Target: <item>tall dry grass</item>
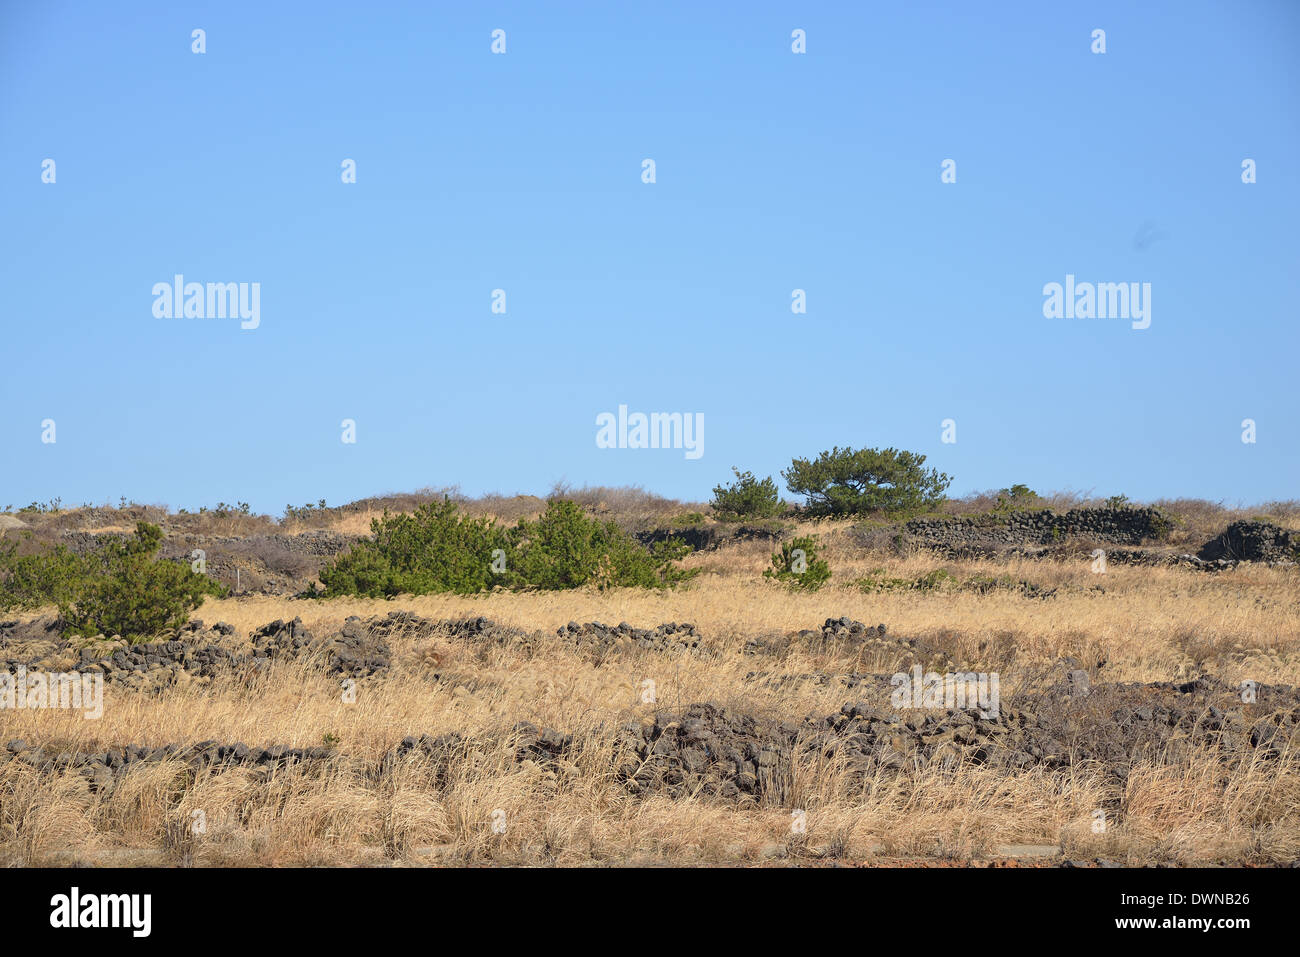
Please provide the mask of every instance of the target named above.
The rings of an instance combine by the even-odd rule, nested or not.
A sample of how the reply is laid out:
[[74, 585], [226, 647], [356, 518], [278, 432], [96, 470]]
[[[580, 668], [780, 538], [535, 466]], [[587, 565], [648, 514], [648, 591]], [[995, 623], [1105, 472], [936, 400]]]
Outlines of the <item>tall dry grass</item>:
[[[123, 745], [217, 741], [302, 747], [337, 741], [338, 757], [324, 764], [281, 769], [268, 777], [248, 768], [192, 777], [175, 761], [133, 770], [110, 792], [95, 795], [78, 775], [34, 772], [14, 761], [0, 767], [0, 861], [29, 864], [166, 862], [234, 865], [714, 863], [948, 860], [997, 855], [1002, 845], [1050, 844], [1072, 857], [1105, 857], [1127, 863], [1283, 863], [1300, 856], [1300, 774], [1296, 753], [1234, 765], [1209, 751], [1139, 763], [1122, 783], [1097, 765], [1009, 772], [974, 766], [850, 778], [834, 764], [797, 763], [788, 806], [736, 806], [701, 798], [634, 797], [612, 778], [609, 756], [617, 726], [702, 701], [788, 721], [833, 713], [857, 694], [832, 684], [770, 683], [749, 676], [879, 670], [882, 661], [846, 647], [798, 648], [781, 658], [741, 654], [755, 634], [819, 627], [825, 618], [847, 616], [925, 641], [972, 670], [1000, 670], [1005, 688], [1038, 681], [1060, 658], [1074, 658], [1104, 681], [1164, 681], [1210, 673], [1231, 682], [1300, 685], [1300, 572], [1251, 566], [1211, 575], [1186, 569], [1112, 566], [1098, 576], [1086, 561], [946, 562], [924, 554], [866, 553], [850, 539], [848, 523], [801, 525], [820, 536], [836, 576], [825, 590], [803, 595], [762, 580], [772, 543], [748, 542], [688, 558], [701, 577], [676, 591], [590, 590], [318, 601], [246, 596], [207, 601], [196, 615], [248, 632], [275, 618], [297, 618], [322, 635], [351, 615], [370, 616], [401, 609], [437, 620], [480, 614], [545, 636], [528, 646], [477, 643], [445, 634], [396, 636], [390, 676], [362, 680], [356, 704], [343, 703], [337, 684], [316, 666], [277, 663], [254, 679], [232, 674], [146, 696], [109, 685], [103, 719], [92, 722], [62, 711], [0, 711], [0, 744], [18, 737], [50, 749], [90, 752]], [[553, 636], [561, 624], [594, 620], [648, 627], [667, 621], [694, 622], [712, 653], [699, 659], [637, 653], [594, 658]], [[864, 591], [853, 583], [864, 576], [917, 580], [941, 566], [958, 582], [979, 575], [1030, 581], [1056, 594], [1036, 600], [1013, 590]], [[446, 781], [426, 758], [412, 757], [376, 776], [380, 758], [404, 735], [462, 733], [470, 744]], [[574, 735], [579, 747], [555, 767], [516, 761], [506, 743], [510, 726], [521, 719]], [[641, 704], [638, 690], [647, 676], [657, 683], [658, 705]], [[790, 833], [794, 808], [807, 811], [807, 835]], [[197, 810], [207, 823], [201, 836], [187, 826]], [[492, 830], [493, 811], [505, 812], [505, 833]], [[1107, 812], [1105, 831], [1094, 831], [1097, 809]]]

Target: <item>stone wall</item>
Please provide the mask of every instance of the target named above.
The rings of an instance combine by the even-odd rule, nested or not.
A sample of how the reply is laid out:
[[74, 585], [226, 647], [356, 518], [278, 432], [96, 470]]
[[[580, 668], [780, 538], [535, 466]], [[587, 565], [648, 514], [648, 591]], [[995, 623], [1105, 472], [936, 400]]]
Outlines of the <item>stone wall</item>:
[[1169, 519], [1157, 508], [1097, 508], [1093, 509], [1073, 509], [1061, 515], [1048, 509], [1012, 512], [1005, 516], [986, 515], [967, 517], [917, 519], [904, 524], [903, 534], [924, 545], [950, 546], [1049, 545], [1073, 537], [1085, 537], [1108, 543], [1135, 545], [1161, 538], [1169, 526]]

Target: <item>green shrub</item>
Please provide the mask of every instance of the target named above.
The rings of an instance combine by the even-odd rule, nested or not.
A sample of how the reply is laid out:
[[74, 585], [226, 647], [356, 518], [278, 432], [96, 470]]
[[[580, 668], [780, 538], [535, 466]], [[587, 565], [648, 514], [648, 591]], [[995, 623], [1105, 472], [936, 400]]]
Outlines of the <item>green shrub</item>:
[[1001, 489], [996, 502], [992, 510], [995, 514], [1008, 514], [1014, 511], [1020, 511], [1041, 508], [1043, 504], [1042, 498], [1033, 490], [1022, 484], [1017, 484], [1009, 488]]
[[721, 485], [714, 487], [712, 506], [715, 516], [725, 521], [745, 518], [771, 518], [781, 514], [785, 507], [779, 496], [776, 484], [770, 476], [760, 481], [749, 471], [741, 472], [733, 466], [736, 482], [726, 486]]
[[0, 543], [0, 613], [16, 609], [28, 610], [52, 604], [61, 608], [71, 602], [84, 586], [88, 568], [86, 561], [60, 545], [49, 552], [17, 556], [18, 542], [12, 539], [8, 544]]
[[475, 519], [461, 514], [454, 502], [446, 500], [421, 504], [410, 514], [390, 515], [386, 510], [382, 518], [371, 520], [371, 537], [353, 546], [351, 550], [323, 566], [319, 573], [325, 595], [355, 595], [375, 597], [446, 592], [469, 593], [482, 591], [496, 584], [509, 584], [510, 566], [507, 560], [505, 575], [494, 572], [494, 549], [508, 554], [512, 546], [510, 534], [487, 518]]
[[575, 501], [549, 500], [545, 512], [534, 522], [520, 521], [516, 531], [518, 545], [516, 562], [519, 584], [544, 589], [565, 589], [591, 583], [601, 588], [621, 586], [662, 587], [680, 582], [693, 575], [676, 568], [672, 563], [689, 552], [690, 548], [674, 538], [658, 544], [648, 551], [613, 521], [603, 523], [587, 516]]
[[1156, 509], [1151, 521], [1152, 534], [1156, 541], [1165, 541], [1182, 522], [1161, 510]]
[[771, 558], [772, 567], [764, 572], [764, 577], [798, 588], [809, 590], [817, 590], [830, 579], [831, 573], [828, 563], [817, 557], [816, 536], [795, 537], [792, 542], [782, 545], [779, 551], [774, 553]]
[[925, 455], [892, 449], [841, 449], [837, 447], [814, 460], [794, 459], [790, 468], [782, 473], [791, 492], [808, 496], [808, 512], [817, 515], [843, 516], [878, 510], [896, 514], [915, 513], [941, 504], [951, 478], [945, 474], [923, 468]]
[[536, 521], [522, 520], [513, 528], [502, 528], [489, 519], [474, 519], [461, 514], [454, 502], [446, 499], [440, 503], [425, 503], [408, 515], [386, 515], [372, 522], [372, 536], [322, 568], [320, 576], [324, 591], [309, 590], [308, 596], [362, 595], [374, 597], [442, 592], [477, 593], [498, 585], [511, 588], [567, 589], [592, 584], [599, 588], [622, 586], [663, 587], [681, 582], [698, 573], [683, 571], [673, 563], [691, 550], [674, 538], [646, 550], [613, 521], [603, 523], [586, 515], [576, 502], [550, 499], [544, 512]]
[[132, 642], [146, 640], [183, 625], [207, 595], [225, 596], [226, 588], [182, 563], [157, 560], [162, 540], [161, 528], [139, 521], [134, 536], [125, 541], [111, 537], [92, 552], [80, 557], [61, 545], [51, 551], [18, 557], [16, 543], [0, 550], [0, 610], [37, 607], [54, 603], [68, 633], [81, 635], [118, 634]]

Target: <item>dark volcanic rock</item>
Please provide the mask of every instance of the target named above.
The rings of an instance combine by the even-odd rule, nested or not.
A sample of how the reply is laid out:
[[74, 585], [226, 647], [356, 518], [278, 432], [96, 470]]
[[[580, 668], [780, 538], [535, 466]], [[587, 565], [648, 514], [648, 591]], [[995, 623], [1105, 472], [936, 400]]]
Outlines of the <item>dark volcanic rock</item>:
[[1169, 527], [1169, 519], [1157, 508], [1122, 508], [1081, 508], [1058, 514], [1048, 509], [1012, 512], [1004, 516], [990, 515], [914, 519], [903, 526], [903, 534], [917, 544], [940, 548], [1021, 545], [1051, 545], [1074, 535], [1124, 545], [1137, 545], [1162, 538]]
[[1266, 562], [1292, 562], [1300, 558], [1300, 534], [1265, 521], [1239, 521], [1232, 524], [1221, 534], [1204, 545], [1200, 550], [1197, 557], [1204, 561], [1239, 560]]
[[663, 792], [675, 797], [698, 793], [730, 800], [762, 801], [779, 804], [785, 801], [790, 789], [793, 747], [798, 736], [798, 726], [770, 722], [707, 704], [696, 704], [681, 715], [668, 712], [657, 713], [652, 725], [626, 724], [619, 729], [615, 751], [615, 776], [635, 793]]
[[664, 623], [652, 630], [636, 628], [625, 622], [613, 627], [596, 622], [581, 625], [571, 622], [557, 630], [559, 637], [581, 649], [605, 653], [622, 650], [639, 649], [655, 652], [684, 653], [699, 655], [706, 653], [701, 638], [693, 624]]
[[742, 653], [779, 655], [794, 648], [816, 652], [846, 650], [856, 653], [861, 663], [870, 668], [890, 669], [891, 673], [919, 664], [928, 669], [947, 671], [953, 664], [945, 653], [918, 639], [891, 634], [884, 623], [871, 626], [844, 616], [839, 618], [827, 618], [819, 630], [804, 629], [786, 636], [784, 640], [772, 633], [756, 636], [745, 644]]
[[731, 543], [751, 541], [778, 541], [784, 532], [779, 525], [750, 525], [742, 523], [732, 523], [668, 528], [659, 528], [635, 533], [635, 537], [642, 545], [649, 546], [676, 538], [696, 551], [713, 550]]

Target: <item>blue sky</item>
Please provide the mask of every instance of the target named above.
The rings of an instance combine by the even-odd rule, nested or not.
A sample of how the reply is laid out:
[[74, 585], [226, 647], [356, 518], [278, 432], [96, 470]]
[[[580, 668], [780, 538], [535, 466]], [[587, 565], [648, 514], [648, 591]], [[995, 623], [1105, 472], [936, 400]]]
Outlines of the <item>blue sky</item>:
[[[5, 3], [0, 4], [0, 263], [7, 299], [0, 373], [0, 503], [138, 501], [188, 507], [239, 500], [273, 513], [300, 503], [459, 483], [464, 492], [544, 492], [552, 483], [631, 484], [699, 501], [736, 466], [767, 475], [833, 445], [906, 447], [954, 477], [953, 493], [1012, 485], [1251, 503], [1300, 495], [1300, 307], [1300, 5], [1294, 2], [562, 4]], [[156, 319], [152, 287], [180, 273], [190, 282], [260, 282], [260, 327], [243, 331], [235, 319]], [[1116, 319], [1045, 319], [1042, 288], [1073, 273], [1079, 281], [1151, 283], [1151, 327]], [[596, 415], [618, 409], [703, 414], [705, 451], [596, 448]], [[806, 290], [807, 314], [791, 313], [793, 289]], [[357, 183], [341, 183], [342, 160], [356, 160]], [[956, 160], [957, 183], [939, 181], [943, 160]], [[793, 29], [806, 30], [807, 54], [791, 52]], [[1256, 160], [1258, 182], [1241, 182], [1243, 159]], [[206, 53], [192, 53], [192, 29], [206, 30]], [[506, 54], [492, 54], [492, 30], [506, 31]], [[489, 310], [496, 288], [507, 291], [506, 314]], [[956, 420], [956, 443], [941, 442], [941, 422]], [[1090, 52], [1096, 28], [1106, 30], [1106, 54]], [[356, 443], [341, 442], [343, 419], [356, 421]], [[641, 182], [644, 158], [656, 161], [656, 183]], [[1241, 442], [1245, 418], [1256, 421], [1257, 442]], [[56, 182], [41, 182], [44, 159], [56, 160]], [[56, 442], [41, 442], [43, 420], [56, 422]]]

